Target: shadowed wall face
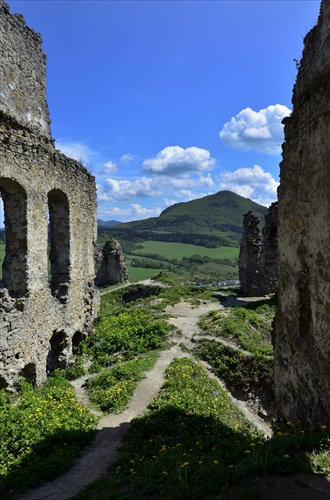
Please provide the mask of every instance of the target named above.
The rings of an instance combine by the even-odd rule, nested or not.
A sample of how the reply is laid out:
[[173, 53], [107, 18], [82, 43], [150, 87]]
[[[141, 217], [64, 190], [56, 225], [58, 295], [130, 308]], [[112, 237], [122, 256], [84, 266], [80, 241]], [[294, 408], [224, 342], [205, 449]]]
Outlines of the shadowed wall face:
[[241, 245], [238, 266], [239, 264], [239, 276], [241, 289], [243, 293], [251, 296], [258, 295], [258, 286], [259, 282], [258, 278], [260, 253], [261, 251], [260, 224], [260, 217], [251, 211], [244, 214], [243, 225], [243, 239]]
[[283, 146], [283, 160], [281, 164], [281, 181], [279, 189], [279, 231], [278, 235], [279, 253], [279, 303], [276, 317], [275, 346], [275, 389], [277, 402], [282, 415], [290, 421], [300, 421], [312, 427], [317, 427], [330, 421], [330, 227], [330, 76], [330, 1], [326, 0], [322, 2], [317, 26], [310, 31], [304, 40], [305, 46], [293, 94], [293, 113], [285, 122], [285, 142]]
[[48, 374], [59, 366], [64, 367], [78, 341], [85, 337], [90, 331], [99, 306], [99, 297], [94, 285], [94, 249], [96, 238], [96, 195], [95, 180], [81, 164], [66, 157], [54, 148], [49, 126], [48, 106], [45, 97], [45, 57], [41, 48], [41, 37], [25, 25], [23, 16], [10, 14], [8, 5], [0, 0], [0, 192], [4, 207], [6, 244], [0, 287], [0, 387], [13, 387], [18, 376], [22, 376], [37, 385], [43, 382]]

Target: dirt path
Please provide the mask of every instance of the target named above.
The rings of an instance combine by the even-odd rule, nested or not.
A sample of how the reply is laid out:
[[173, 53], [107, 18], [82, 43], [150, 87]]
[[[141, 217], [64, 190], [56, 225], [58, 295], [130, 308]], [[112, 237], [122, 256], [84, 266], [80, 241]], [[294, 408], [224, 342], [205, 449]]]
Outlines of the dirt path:
[[[194, 345], [192, 341], [200, 332], [197, 324], [200, 316], [211, 310], [220, 309], [230, 306], [227, 302], [225, 306], [218, 303], [203, 303], [198, 307], [193, 307], [187, 302], [181, 301], [178, 305], [167, 307], [166, 313], [172, 315], [167, 321], [178, 329], [173, 335], [171, 339], [177, 343], [169, 349], [161, 352], [159, 359], [152, 370], [146, 374], [146, 378], [139, 382], [131, 402], [126, 410], [118, 415], [110, 415], [102, 416], [100, 412], [96, 413], [100, 418], [97, 432], [94, 441], [74, 467], [55, 480], [40, 487], [30, 491], [20, 497], [19, 500], [66, 500], [76, 495], [86, 486], [107, 473], [107, 469], [118, 457], [117, 449], [123, 436], [127, 431], [133, 418], [144, 413], [152, 399], [157, 396], [164, 381], [164, 374], [167, 367], [175, 358], [188, 356], [186, 352], [179, 347], [182, 345], [189, 349]], [[253, 413], [244, 402], [235, 400], [235, 402], [255, 425], [269, 436], [271, 432], [269, 425]], [[77, 397], [83, 404], [88, 404], [89, 400], [82, 386], [87, 377], [82, 377], [73, 383]], [[271, 496], [267, 494], [264, 498], [284, 499], [290, 497], [276, 496]], [[308, 498], [322, 499], [322, 496], [312, 496]], [[306, 498], [292, 495], [289, 499], [302, 498]], [[229, 298], [230, 303], [237, 300]], [[323, 484], [326, 480], [322, 478]]]
[[[182, 301], [174, 306], [168, 306], [166, 312], [172, 316], [168, 320], [169, 323], [177, 328], [181, 333], [173, 337], [175, 341], [191, 350], [195, 345], [193, 341], [197, 339], [200, 334], [205, 338], [211, 338], [215, 340], [239, 349], [236, 344], [227, 340], [213, 337], [205, 336], [198, 326], [198, 322], [201, 316], [212, 310], [223, 310], [229, 305], [227, 300], [224, 305], [212, 302], [203, 303], [198, 307], [192, 307], [191, 304], [185, 301]], [[259, 417], [245, 401], [238, 399], [229, 393], [234, 402], [251, 422], [269, 438], [272, 433], [271, 427], [269, 423]], [[219, 379], [212, 373], [208, 364], [203, 362], [199, 361], [208, 371], [210, 376], [215, 379], [220, 383]], [[233, 298], [230, 296], [229, 301], [231, 302]]]
[[[29, 500], [64, 500], [76, 495], [86, 486], [105, 474], [108, 468], [118, 457], [117, 449], [120, 444], [122, 437], [127, 431], [133, 418], [143, 413], [152, 399], [156, 397], [164, 381], [164, 372], [173, 359], [185, 355], [175, 346], [170, 349], [162, 352], [153, 369], [148, 373], [146, 378], [139, 382], [131, 402], [125, 411], [117, 415], [112, 414], [104, 416], [99, 420], [98, 429], [94, 441], [80, 460], [76, 463], [74, 467], [53, 481], [24, 494], [20, 499]], [[77, 397], [85, 404], [89, 402], [82, 387], [83, 378], [75, 382]]]

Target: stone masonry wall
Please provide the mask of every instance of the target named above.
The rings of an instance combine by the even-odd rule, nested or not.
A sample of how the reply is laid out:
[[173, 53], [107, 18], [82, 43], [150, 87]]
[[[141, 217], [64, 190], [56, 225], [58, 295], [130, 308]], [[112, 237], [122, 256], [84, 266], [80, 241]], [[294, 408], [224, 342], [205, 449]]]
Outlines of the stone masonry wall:
[[0, 32], [0, 69], [0, 110], [14, 121], [33, 130], [40, 135], [50, 139], [51, 135], [49, 125], [50, 124], [48, 107], [45, 98], [46, 57], [41, 50], [41, 36], [25, 25], [24, 17], [18, 14], [10, 16], [8, 4], [1, 1], [0, 6], [1, 15]]
[[98, 286], [106, 286], [129, 281], [128, 280], [128, 273], [122, 248], [119, 242], [113, 238], [112, 238], [106, 242], [102, 250], [96, 251], [96, 273], [95, 284]]
[[330, 0], [323, 0], [317, 26], [312, 29], [304, 39], [305, 46], [293, 94], [293, 113], [285, 122], [285, 142], [283, 146], [283, 160], [281, 164], [281, 181], [278, 193], [279, 201], [279, 301], [274, 339], [275, 349], [275, 393], [279, 410], [286, 419], [293, 421], [299, 420], [314, 428], [330, 422], [330, 228], [330, 30]]
[[66, 157], [54, 148], [50, 133], [47, 103], [45, 97], [45, 59], [41, 47], [41, 38], [25, 25], [22, 16], [11, 15], [6, 4], [0, 0], [0, 192], [4, 207], [6, 236], [6, 253], [3, 265], [3, 278], [0, 284], [0, 388], [13, 386], [18, 376], [22, 376], [36, 384], [41, 384], [55, 368], [66, 366], [73, 349], [90, 330], [99, 306], [98, 293], [94, 286], [94, 244], [96, 240], [96, 195], [95, 180], [81, 164]]
[[243, 239], [240, 247], [239, 262], [238, 261], [239, 269], [239, 274], [240, 286], [243, 293], [249, 295], [256, 295], [258, 292], [258, 270], [261, 246], [260, 231], [260, 217], [251, 211], [244, 214], [243, 225]]
[[278, 227], [278, 203], [274, 202], [269, 207], [268, 212], [265, 216], [265, 224], [262, 230], [262, 240], [260, 236], [260, 219], [257, 215], [250, 211], [244, 215], [243, 222], [243, 236], [240, 248], [239, 261], [239, 275], [241, 290], [244, 294], [252, 296], [262, 296], [277, 292], [277, 283], [278, 237], [277, 239]]
[[277, 292], [278, 279], [277, 276], [278, 248], [278, 202], [275, 202], [270, 205], [268, 212], [265, 216], [265, 224], [262, 231], [262, 239], [259, 263], [258, 282], [258, 295], [266, 295]]

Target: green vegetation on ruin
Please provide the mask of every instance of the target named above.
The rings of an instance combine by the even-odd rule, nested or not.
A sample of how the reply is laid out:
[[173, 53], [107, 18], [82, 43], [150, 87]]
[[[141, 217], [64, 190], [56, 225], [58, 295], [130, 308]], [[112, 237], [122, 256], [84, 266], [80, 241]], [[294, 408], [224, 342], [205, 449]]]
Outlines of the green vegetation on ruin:
[[[210, 376], [199, 359], [205, 359], [214, 372], [228, 385], [243, 389], [266, 382], [272, 377], [270, 330], [275, 305], [271, 299], [211, 312], [200, 319], [203, 336], [194, 340], [194, 348], [186, 357], [174, 360], [166, 369], [166, 379], [160, 393], [150, 404], [147, 412], [133, 421], [123, 441], [118, 461], [110, 468], [107, 476], [87, 488], [78, 498], [112, 499], [151, 498], [170, 499], [230, 498], [231, 486], [253, 489], [256, 479], [275, 473], [284, 474], [315, 471], [330, 475], [330, 437], [325, 425], [314, 433], [305, 432], [297, 422], [284, 422], [271, 439], [266, 439], [243, 415], [233, 403], [226, 389]], [[65, 378], [71, 379], [83, 374], [88, 376], [86, 386], [94, 405], [106, 413], [123, 411], [131, 399], [137, 384], [154, 365], [160, 350], [169, 347], [169, 330], [164, 313], [166, 305], [178, 303], [183, 297], [195, 305], [208, 300], [219, 300], [219, 295], [196, 286], [179, 284], [167, 275], [157, 276], [152, 288], [135, 283], [102, 296], [100, 315], [92, 335], [78, 346], [70, 368], [64, 371], [56, 371], [43, 388], [37, 389], [24, 382], [18, 384], [17, 396], [1, 390], [0, 428], [2, 439], [0, 445], [0, 491], [3, 498], [15, 497], [18, 491], [51, 479], [68, 468], [93, 436], [96, 421], [89, 411], [76, 402], [73, 390]], [[229, 291], [228, 297], [220, 296], [220, 301], [235, 300], [235, 291]], [[231, 345], [221, 344], [221, 338]]]
[[271, 343], [271, 333], [272, 323], [275, 313], [275, 304], [269, 304], [270, 301], [262, 301], [262, 306], [257, 303], [252, 303], [246, 307], [233, 307], [225, 312], [219, 311], [212, 311], [199, 320], [199, 325], [207, 334], [232, 340], [236, 342], [238, 346], [254, 355], [272, 356], [273, 350]]
[[42, 389], [34, 388], [26, 382], [19, 382], [17, 394], [8, 393], [4, 390], [0, 391], [0, 498], [7, 498], [22, 488], [33, 487], [45, 481], [50, 480], [69, 469], [73, 463], [93, 437], [96, 426], [96, 420], [90, 411], [76, 401], [74, 390], [61, 372], [57, 370]]
[[286, 474], [311, 471], [312, 463], [318, 468], [314, 457], [321, 456], [320, 463], [329, 465], [329, 457], [322, 447], [328, 447], [329, 434], [323, 429], [313, 434], [305, 434], [299, 427], [288, 423], [283, 431], [278, 431], [272, 439], [266, 440], [244, 417], [231, 401], [226, 390], [208, 376], [204, 367], [189, 358], [175, 359], [166, 371], [166, 380], [160, 395], [151, 402], [147, 414], [133, 420], [131, 427], [125, 436], [119, 459], [109, 470], [109, 476], [94, 483], [77, 497], [81, 500], [89, 499], [92, 492], [94, 499], [111, 499], [152, 498], [175, 499], [224, 498], [232, 486], [249, 484], [250, 489], [255, 478], [275, 473]]

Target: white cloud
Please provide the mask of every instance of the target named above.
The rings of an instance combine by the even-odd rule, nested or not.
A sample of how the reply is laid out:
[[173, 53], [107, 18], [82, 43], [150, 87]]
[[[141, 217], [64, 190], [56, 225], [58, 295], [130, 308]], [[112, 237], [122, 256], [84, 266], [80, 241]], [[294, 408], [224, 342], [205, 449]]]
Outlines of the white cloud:
[[134, 214], [140, 218], [153, 217], [157, 216], [161, 213], [161, 209], [159, 208], [155, 208], [151, 209], [145, 208], [138, 204], [131, 204], [132, 210], [132, 214]]
[[123, 163], [127, 163], [125, 164], [132, 162], [135, 158], [135, 156], [133, 154], [129, 153], [125, 154], [124, 154], [120, 157], [120, 161]]
[[109, 201], [107, 202], [137, 200], [137, 198], [155, 197], [159, 197], [163, 196], [176, 198], [178, 200], [194, 199], [206, 195], [202, 192], [205, 188], [214, 187], [216, 184], [209, 173], [205, 176], [200, 176], [196, 178], [172, 177], [174, 178], [164, 176], [160, 177], [144, 177], [133, 180], [119, 180], [111, 178], [106, 179], [102, 184], [97, 185], [99, 201]]
[[277, 188], [279, 184], [272, 176], [269, 172], [265, 172], [260, 166], [254, 164], [253, 168], [241, 168], [231, 172], [225, 172], [220, 175], [220, 188], [223, 189], [232, 191], [244, 197], [250, 198], [254, 201], [263, 205], [268, 206], [277, 199]]
[[281, 122], [283, 118], [290, 115], [291, 110], [283, 105], [277, 104], [268, 106], [268, 107], [257, 112], [250, 108], [246, 108], [241, 111], [227, 123], [226, 122], [219, 134], [220, 138], [227, 146], [247, 151], [253, 148], [260, 152], [277, 155], [281, 153], [281, 145], [283, 141], [283, 126]]
[[157, 217], [161, 213], [161, 209], [157, 207], [155, 208], [145, 208], [138, 204], [132, 204], [126, 208], [113, 207], [109, 208], [99, 207], [98, 212], [98, 217], [107, 219], [112, 218], [118, 218], [122, 220], [134, 220], [147, 218], [152, 217]]
[[92, 162], [97, 155], [97, 153], [95, 152], [85, 144], [81, 142], [67, 142], [59, 140], [60, 141], [56, 141], [56, 148], [60, 150], [64, 154], [69, 157], [86, 165]]
[[112, 201], [117, 200], [126, 201], [133, 198], [142, 197], [158, 196], [162, 194], [162, 191], [157, 188], [157, 183], [154, 182], [154, 179], [144, 177], [132, 181], [126, 180], [106, 179], [100, 191], [99, 199], [102, 201]]
[[174, 204], [178, 202], [177, 201], [176, 199], [171, 199], [165, 198], [163, 201], [165, 207], [168, 207], [174, 205]]
[[143, 171], [149, 173], [161, 175], [175, 175], [179, 176], [186, 175], [189, 173], [210, 170], [216, 161], [210, 157], [210, 151], [196, 147], [191, 147], [184, 149], [178, 146], [170, 146], [165, 148], [157, 154], [155, 158], [146, 159], [143, 163]]
[[103, 167], [103, 171], [106, 173], [115, 173], [117, 171], [117, 167], [116, 163], [112, 162], [113, 161], [109, 161], [105, 163], [104, 163]]
[[200, 175], [199, 182], [202, 186], [206, 186], [211, 187], [215, 186], [215, 184], [209, 172], [206, 176], [201, 176]]
[[98, 217], [102, 218], [103, 217], [130, 217], [132, 212], [130, 208], [127, 208], [123, 209], [118, 207], [114, 207], [108, 208], [99, 207], [98, 212]]

